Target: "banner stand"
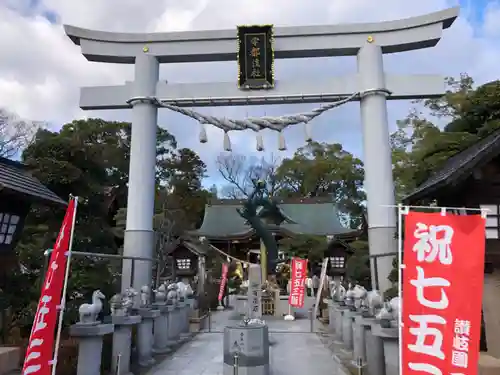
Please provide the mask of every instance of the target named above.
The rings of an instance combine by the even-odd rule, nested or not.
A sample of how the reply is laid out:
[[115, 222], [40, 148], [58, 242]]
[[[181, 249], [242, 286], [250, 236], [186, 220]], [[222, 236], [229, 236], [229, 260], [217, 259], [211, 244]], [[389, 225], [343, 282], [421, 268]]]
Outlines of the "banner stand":
[[415, 206], [399, 204], [397, 206], [391, 205], [383, 205], [383, 207], [398, 208], [398, 266], [398, 295], [400, 299], [400, 310], [398, 314], [398, 330], [399, 336], [398, 340], [399, 362], [399, 375], [403, 375], [403, 332], [403, 314], [404, 308], [403, 304], [402, 287], [403, 283], [402, 276], [403, 271], [405, 268], [405, 264], [403, 264], [403, 217], [409, 214], [411, 208], [418, 209], [425, 209], [437, 211], [440, 211], [442, 216], [446, 216], [448, 210], [462, 212], [473, 211], [480, 212], [483, 219], [486, 219], [489, 210], [484, 208], [447, 207], [425, 206]]
[[294, 321], [295, 319], [294, 315], [292, 315], [291, 306], [292, 305], [288, 304], [288, 314], [284, 316], [284, 320], [287, 321]]
[[67, 289], [68, 285], [69, 273], [71, 265], [71, 258], [75, 226], [77, 209], [78, 205], [78, 197], [69, 196], [73, 199], [75, 203], [72, 221], [72, 225], [70, 235], [67, 254], [67, 262], [65, 272], [62, 294], [62, 297], [60, 307], [58, 324], [55, 343], [54, 354], [54, 358], [52, 364], [52, 370], [51, 375], [55, 375], [56, 373], [57, 364], [61, 337], [63, 322], [66, 300]]

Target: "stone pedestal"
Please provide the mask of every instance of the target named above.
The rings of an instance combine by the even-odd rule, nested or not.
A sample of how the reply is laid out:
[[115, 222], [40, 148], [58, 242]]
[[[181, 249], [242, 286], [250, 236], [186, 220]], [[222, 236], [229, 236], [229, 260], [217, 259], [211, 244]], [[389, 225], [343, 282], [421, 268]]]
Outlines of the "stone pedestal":
[[192, 335], [189, 330], [189, 315], [190, 307], [186, 300], [180, 303], [180, 315], [181, 319], [180, 334], [181, 341], [183, 341], [188, 340], [192, 338]]
[[130, 371], [131, 344], [132, 342], [132, 326], [140, 323], [142, 317], [138, 316], [109, 316], [105, 318], [105, 322], [108, 323], [113, 324], [115, 328], [113, 333], [112, 356], [112, 372], [115, 372], [118, 365], [118, 361], [119, 359], [120, 366], [119, 373], [125, 375], [133, 375]]
[[335, 331], [335, 339], [338, 341], [342, 342], [343, 337], [342, 334], [342, 326], [343, 316], [344, 312], [348, 310], [348, 307], [344, 306], [336, 305], [334, 308]]
[[350, 351], [353, 350], [353, 318], [357, 312], [349, 309], [345, 309], [342, 315], [342, 341], [345, 347], [345, 349]]
[[[374, 322], [374, 318], [367, 318], [361, 315], [357, 315], [354, 320], [353, 327], [353, 354], [354, 360], [361, 364], [363, 366], [368, 364], [367, 353], [367, 349], [366, 338], [367, 334], [371, 334], [371, 324]], [[367, 329], [370, 332], [366, 333]]]
[[362, 319], [362, 315], [361, 311], [356, 311], [352, 316], [352, 332], [353, 354], [353, 360], [359, 365], [364, 366], [366, 363], [366, 347], [364, 337], [364, 328], [360, 325], [359, 320]]
[[397, 328], [382, 328], [379, 324], [375, 324], [371, 326], [373, 335], [380, 338], [382, 342], [383, 346], [385, 362], [385, 375], [399, 375], [399, 355], [398, 340], [399, 336]]
[[154, 340], [153, 333], [153, 328], [154, 320], [160, 315], [160, 311], [151, 309], [144, 308], [140, 308], [138, 312], [142, 319], [138, 327], [137, 337], [138, 343], [138, 354], [139, 360], [138, 362], [141, 367], [147, 367], [156, 363], [152, 356], [153, 352], [153, 344]]
[[328, 300], [328, 313], [329, 323], [328, 327], [330, 332], [335, 332], [335, 308], [334, 303], [332, 300]]
[[179, 309], [174, 305], [167, 305], [169, 313], [168, 314], [168, 345], [173, 346], [178, 345], [180, 340], [179, 333], [180, 333], [178, 328], [179, 322], [179, 313], [178, 315]]
[[114, 329], [113, 324], [84, 324], [78, 323], [70, 326], [70, 335], [77, 338], [79, 342], [78, 347], [78, 354], [77, 375], [101, 375], [101, 363], [103, 340], [104, 335], [112, 333]]
[[237, 325], [224, 328], [223, 357], [223, 375], [235, 375], [235, 365], [237, 365], [237, 374], [256, 375], [270, 375], [269, 346], [269, 334], [268, 327], [264, 324], [251, 324], [247, 325], [239, 324]]
[[380, 336], [374, 335], [374, 328], [380, 327], [375, 318], [364, 318], [361, 322], [364, 329], [366, 352], [367, 363], [368, 373], [371, 375], [386, 375], [383, 341]]
[[153, 351], [154, 354], [165, 354], [171, 352], [168, 340], [168, 317], [169, 311], [168, 307], [165, 302], [164, 304], [154, 304], [153, 308], [160, 311], [160, 313], [154, 320], [154, 328]]

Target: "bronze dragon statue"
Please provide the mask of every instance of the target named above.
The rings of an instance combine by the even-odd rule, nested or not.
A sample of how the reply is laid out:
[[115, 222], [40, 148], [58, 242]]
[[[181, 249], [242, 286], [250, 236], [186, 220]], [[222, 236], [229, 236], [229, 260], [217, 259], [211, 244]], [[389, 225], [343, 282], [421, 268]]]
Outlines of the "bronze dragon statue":
[[261, 181], [254, 181], [255, 188], [243, 205], [242, 209], [237, 209], [240, 216], [245, 219], [250, 226], [254, 229], [257, 235], [264, 243], [267, 253], [267, 269], [269, 275], [276, 275], [276, 267], [279, 261], [278, 256], [278, 245], [271, 231], [267, 228], [263, 218], [266, 217], [274, 218], [276, 220], [275, 224], [278, 225], [283, 221], [293, 223], [293, 221], [282, 213], [275, 201], [269, 197], [266, 187], [265, 182]]

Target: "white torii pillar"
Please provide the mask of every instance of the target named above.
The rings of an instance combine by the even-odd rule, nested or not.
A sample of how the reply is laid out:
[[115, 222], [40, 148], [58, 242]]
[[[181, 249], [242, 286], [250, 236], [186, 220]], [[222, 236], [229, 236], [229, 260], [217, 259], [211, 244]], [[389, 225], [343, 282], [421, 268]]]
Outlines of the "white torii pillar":
[[[413, 99], [438, 97], [444, 94], [444, 77], [433, 75], [398, 76], [385, 74], [383, 67], [383, 54], [409, 51], [435, 46], [441, 38], [442, 30], [451, 26], [459, 12], [458, 7], [407, 19], [378, 23], [275, 28], [275, 58], [290, 58], [357, 55], [358, 71], [357, 75], [311, 80], [277, 81], [274, 89], [266, 91], [240, 91], [235, 83], [223, 83], [168, 84], [158, 81], [160, 63], [220, 61], [236, 61], [236, 30], [231, 30], [138, 34], [105, 32], [65, 26], [65, 31], [75, 44], [80, 45], [82, 53], [89, 61], [115, 63], [135, 64], [135, 80], [119, 86], [86, 87], [81, 89], [80, 107], [87, 110], [132, 108], [132, 132], [127, 215], [124, 250], [126, 256], [153, 258], [154, 247], [152, 221], [154, 212], [155, 154], [157, 118], [157, 108], [151, 96], [167, 103], [185, 107], [330, 102], [360, 92], [360, 103], [363, 134], [365, 173], [365, 188], [367, 195], [369, 238], [373, 288], [384, 291], [391, 286], [387, 278], [392, 268], [392, 261], [397, 251], [395, 202], [386, 100]], [[137, 262], [133, 278], [129, 261], [123, 264], [122, 289], [133, 283], [134, 289], [151, 283], [151, 263]]]

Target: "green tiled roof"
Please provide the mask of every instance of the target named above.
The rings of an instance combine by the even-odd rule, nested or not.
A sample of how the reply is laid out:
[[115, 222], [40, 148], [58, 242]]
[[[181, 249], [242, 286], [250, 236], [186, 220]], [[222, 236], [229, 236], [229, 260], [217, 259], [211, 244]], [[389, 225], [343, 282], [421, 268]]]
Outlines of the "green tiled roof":
[[[335, 235], [351, 233], [355, 232], [355, 230], [343, 227], [339, 219], [335, 204], [324, 199], [314, 198], [303, 198], [305, 199], [287, 200], [279, 203], [279, 207], [285, 215], [293, 221], [293, 223], [284, 222], [276, 229], [297, 234], [320, 235]], [[221, 200], [213, 204], [206, 205], [204, 220], [201, 228], [190, 233], [209, 238], [233, 238], [247, 236], [252, 234], [253, 230], [238, 213], [236, 209], [241, 208], [244, 201], [232, 200]]]

